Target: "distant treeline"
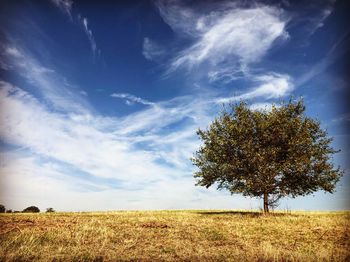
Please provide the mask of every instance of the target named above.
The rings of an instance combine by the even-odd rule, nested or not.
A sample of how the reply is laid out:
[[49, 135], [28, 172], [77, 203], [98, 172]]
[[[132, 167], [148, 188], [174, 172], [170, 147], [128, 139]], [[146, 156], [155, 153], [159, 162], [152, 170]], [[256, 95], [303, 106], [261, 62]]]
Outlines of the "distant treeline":
[[[26, 208], [21, 211], [16, 211], [18, 210], [13, 211], [12, 209], [6, 209], [6, 207], [4, 205], [0, 204], [0, 213], [39, 213], [40, 211], [40, 209], [38, 207], [34, 206], [30, 206]], [[46, 211], [48, 213], [55, 212], [55, 210], [54, 209], [50, 207], [51, 208], [47, 208]]]

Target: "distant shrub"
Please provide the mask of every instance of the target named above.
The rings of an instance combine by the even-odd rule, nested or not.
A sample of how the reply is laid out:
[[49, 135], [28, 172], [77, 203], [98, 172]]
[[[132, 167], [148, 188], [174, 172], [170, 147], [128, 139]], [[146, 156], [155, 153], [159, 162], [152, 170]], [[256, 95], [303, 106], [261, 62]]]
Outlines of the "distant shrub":
[[12, 209], [8, 209], [10, 210], [6, 210], [6, 213], [12, 213], [13, 212]]
[[47, 208], [46, 211], [46, 213], [51, 213], [56, 211], [54, 209], [50, 207], [51, 208]]
[[35, 206], [31, 206], [26, 208], [21, 212], [28, 213], [39, 213], [40, 211], [41, 210], [37, 207]]
[[5, 213], [6, 209], [5, 206], [0, 204], [0, 213]]

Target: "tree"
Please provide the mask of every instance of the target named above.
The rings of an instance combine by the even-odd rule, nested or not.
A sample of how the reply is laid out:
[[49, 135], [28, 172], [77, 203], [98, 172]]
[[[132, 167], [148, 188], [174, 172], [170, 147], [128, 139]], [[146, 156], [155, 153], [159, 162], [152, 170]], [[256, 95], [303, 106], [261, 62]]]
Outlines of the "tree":
[[251, 110], [244, 101], [237, 104], [230, 104], [228, 109], [224, 108], [221, 113], [205, 131], [200, 129], [196, 132], [204, 143], [195, 154], [191, 160], [199, 169], [193, 176], [198, 180], [196, 185], [208, 187], [217, 184], [218, 189], [228, 189], [232, 194], [240, 193], [246, 196], [263, 198], [264, 212], [269, 212], [269, 207], [276, 207], [280, 198], [288, 196], [292, 197], [303, 196], [321, 190], [331, 193], [335, 191], [335, 185], [343, 174], [339, 167], [335, 168], [331, 161], [331, 156], [338, 151], [334, 150], [330, 145], [332, 141], [328, 136], [326, 131], [321, 129], [320, 122], [309, 117], [305, 116], [305, 104], [301, 101], [282, 103], [280, 107], [273, 105], [271, 110]]
[[51, 213], [56, 211], [54, 209], [50, 207], [51, 208], [47, 208], [46, 211], [46, 213]]
[[26, 208], [21, 212], [28, 213], [39, 213], [40, 211], [41, 210], [37, 207], [35, 206], [31, 206]]
[[6, 209], [4, 205], [0, 204], [0, 213], [5, 213]]

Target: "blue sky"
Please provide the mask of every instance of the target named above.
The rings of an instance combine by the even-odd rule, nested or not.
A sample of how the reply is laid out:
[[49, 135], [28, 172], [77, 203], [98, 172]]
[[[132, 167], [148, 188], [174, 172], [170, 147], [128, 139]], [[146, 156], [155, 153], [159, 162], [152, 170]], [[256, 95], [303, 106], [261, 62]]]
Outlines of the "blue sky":
[[195, 187], [194, 168], [189, 159], [201, 144], [195, 132], [200, 127], [205, 129], [219, 112], [223, 103], [246, 100], [254, 110], [268, 110], [272, 104], [294, 97], [304, 97], [308, 115], [320, 119], [323, 126], [334, 139], [333, 146], [343, 151], [334, 157], [334, 162], [347, 171], [339, 183], [335, 194], [316, 193], [312, 196], [282, 200], [280, 209], [316, 210], [329, 209], [349, 209], [349, 164], [346, 160], [349, 153], [349, 129], [350, 113], [348, 105], [349, 93], [347, 72], [349, 57], [349, 29], [346, 25], [349, 7], [342, 1], [193, 1], [107, 1], [103, 2], [60, 0], [36, 1], [4, 1], [0, 10], [0, 139], [1, 151], [0, 174], [1, 202], [9, 208], [20, 210], [32, 204], [42, 209], [52, 207], [58, 210], [181, 209], [259, 209], [262, 201], [211, 189]]

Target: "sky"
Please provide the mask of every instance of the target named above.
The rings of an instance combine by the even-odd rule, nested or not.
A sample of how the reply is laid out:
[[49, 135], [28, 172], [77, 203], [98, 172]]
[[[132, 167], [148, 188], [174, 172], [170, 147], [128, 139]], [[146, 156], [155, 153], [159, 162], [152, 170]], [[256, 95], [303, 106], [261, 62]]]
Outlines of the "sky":
[[30, 205], [64, 211], [190, 209], [261, 209], [261, 200], [216, 190], [215, 186], [208, 189], [196, 186], [193, 174], [196, 169], [189, 160], [202, 143], [195, 132], [199, 128], [206, 129], [225, 103], [245, 100], [253, 110], [269, 110], [273, 103], [304, 98], [307, 116], [319, 119], [330, 136], [334, 137], [333, 147], [341, 150], [332, 161], [346, 171], [334, 194], [319, 192], [309, 196], [282, 200], [279, 207], [283, 210], [332, 210], [349, 209], [350, 176], [349, 153], [350, 118], [349, 97], [349, 30], [348, 21], [349, 5], [342, 1], [327, 0], [297, 1], [181, 1], [177, 0], [151, 1], [92, 1], [62, 0], [16, 1], [4, 0], [0, 8], [0, 202], [12, 210], [21, 210]]

